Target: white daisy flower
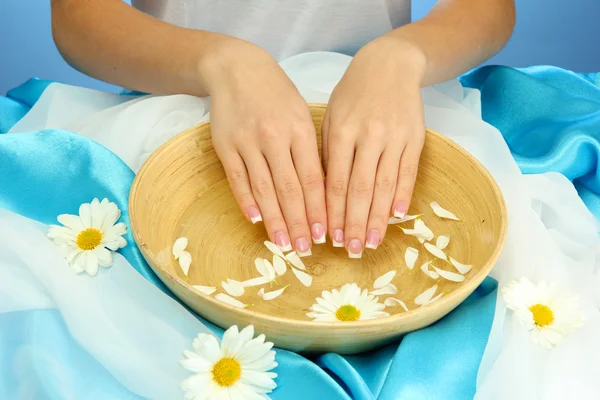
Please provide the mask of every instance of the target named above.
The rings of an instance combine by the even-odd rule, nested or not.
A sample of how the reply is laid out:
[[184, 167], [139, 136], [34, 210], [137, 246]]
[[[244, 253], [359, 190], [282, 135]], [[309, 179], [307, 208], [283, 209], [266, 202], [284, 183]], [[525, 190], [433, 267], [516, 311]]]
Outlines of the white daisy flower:
[[92, 276], [96, 275], [99, 266], [108, 267], [112, 265], [112, 256], [111, 251], [115, 251], [126, 246], [127, 242], [122, 236], [128, 232], [124, 222], [116, 223], [120, 217], [121, 213], [116, 204], [111, 202], [107, 199], [103, 199], [101, 203], [96, 197], [91, 203], [85, 203], [80, 206], [78, 215], [63, 214], [58, 216], [57, 220], [64, 226], [50, 225], [47, 235], [60, 250], [73, 270], [77, 273], [85, 272]]
[[307, 313], [307, 316], [318, 321], [341, 321], [343, 322], [361, 320], [365, 320], [389, 316], [389, 313], [383, 311], [385, 305], [378, 302], [378, 298], [373, 295], [369, 294], [367, 289], [362, 290], [356, 283], [347, 283], [340, 290], [334, 289], [331, 292], [327, 291], [323, 291], [321, 297], [315, 299], [317, 303], [310, 307], [311, 312]]
[[511, 282], [508, 286], [501, 289], [501, 293], [508, 308], [514, 311], [516, 316], [520, 319], [531, 332], [532, 340], [542, 347], [550, 349], [557, 345], [560, 341], [578, 328], [582, 326], [584, 317], [578, 303], [578, 296], [567, 296], [558, 292], [554, 283], [549, 284], [543, 281], [536, 285], [524, 277], [517, 281]]
[[254, 339], [254, 329], [251, 324], [239, 332], [237, 326], [233, 326], [224, 333], [221, 343], [214, 336], [207, 334], [199, 334], [192, 342], [193, 351], [184, 351], [185, 359], [179, 362], [186, 369], [195, 373], [181, 382], [180, 388], [185, 392], [184, 399], [220, 400], [218, 399], [239, 400], [253, 399], [262, 400], [277, 386], [274, 380], [278, 374], [269, 371], [279, 365], [275, 361], [276, 352], [272, 349], [273, 343], [265, 342], [265, 336], [261, 334]]

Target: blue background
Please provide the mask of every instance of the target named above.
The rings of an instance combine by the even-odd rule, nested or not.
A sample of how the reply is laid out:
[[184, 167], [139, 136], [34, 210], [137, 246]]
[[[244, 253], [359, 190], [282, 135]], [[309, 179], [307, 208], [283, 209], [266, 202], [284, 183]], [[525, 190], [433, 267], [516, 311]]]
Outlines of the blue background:
[[[580, 72], [600, 71], [600, 0], [516, 0], [518, 11], [518, 22], [512, 39], [504, 50], [486, 63], [522, 67], [534, 65], [553, 65]], [[34, 76], [98, 89], [115, 91], [115, 87], [92, 79], [75, 71], [64, 62], [53, 44], [50, 26], [50, 0], [0, 0], [0, 94]], [[437, 0], [413, 0], [413, 18], [422, 18]]]

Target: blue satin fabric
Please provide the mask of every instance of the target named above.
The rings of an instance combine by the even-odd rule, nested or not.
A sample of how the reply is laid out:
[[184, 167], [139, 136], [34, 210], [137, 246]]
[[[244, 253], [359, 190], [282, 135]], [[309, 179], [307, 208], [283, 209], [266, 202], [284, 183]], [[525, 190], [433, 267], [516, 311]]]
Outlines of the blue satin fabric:
[[[388, 400], [447, 399], [460, 400], [473, 398], [477, 372], [493, 320], [497, 287], [495, 281], [488, 279], [462, 305], [433, 326], [406, 335], [403, 340], [373, 352], [351, 356], [326, 354], [311, 360], [287, 351], [278, 350], [278, 387], [272, 399], [379, 399]], [[600, 216], [597, 170], [598, 150], [598, 107], [592, 107], [600, 101], [600, 90], [594, 85], [595, 75], [578, 75], [552, 68], [517, 70], [496, 67], [477, 70], [462, 78], [465, 85], [482, 89], [484, 119], [499, 127], [524, 172], [560, 171], [574, 180], [586, 204]], [[59, 213], [76, 213], [78, 206], [94, 197], [108, 197], [124, 211], [123, 219], [128, 225], [127, 198], [134, 174], [124, 163], [108, 150], [88, 139], [63, 131], [50, 130], [41, 132], [13, 135], [0, 135], [0, 206], [45, 223], [53, 223]], [[82, 349], [76, 347], [58, 312], [49, 310], [37, 310], [0, 315], [0, 371], [6, 371], [14, 356], [16, 347], [24, 343], [35, 346], [47, 356], [61, 362], [64, 377], [53, 376], [43, 366], [43, 360], [30, 359], [31, 369], [43, 393], [39, 398], [56, 399], [55, 387], [61, 379], [69, 379], [96, 370], [94, 387], [104, 388], [116, 398], [132, 396], [105, 371]], [[33, 80], [10, 92], [11, 96], [0, 101], [0, 128], [16, 121], [41, 93], [40, 81]], [[127, 239], [130, 245], [121, 251], [135, 269], [147, 279], [170, 295], [145, 262], [129, 233]], [[14, 375], [2, 373], [0, 377], [0, 395], [13, 393], [17, 386]], [[42, 339], [36, 332], [26, 334], [27, 330], [36, 328], [31, 322], [37, 317], [52, 327]], [[70, 358], [64, 357], [66, 347], [82, 353]], [[75, 399], [95, 399], [88, 392], [80, 392]], [[223, 332], [207, 323], [218, 335]]]
[[516, 69], [506, 67], [488, 66], [473, 71], [460, 79], [464, 86], [480, 89], [482, 98], [482, 118], [501, 131], [517, 163], [524, 173], [560, 172], [572, 181], [586, 205], [596, 216], [600, 216], [600, 73], [579, 74], [554, 67], [545, 66]]

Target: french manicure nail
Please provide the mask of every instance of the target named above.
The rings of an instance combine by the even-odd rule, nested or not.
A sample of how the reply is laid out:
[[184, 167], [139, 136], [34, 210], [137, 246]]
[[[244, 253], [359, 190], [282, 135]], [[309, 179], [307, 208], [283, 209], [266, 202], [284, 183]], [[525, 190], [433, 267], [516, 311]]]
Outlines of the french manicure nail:
[[344, 247], [344, 234], [342, 230], [337, 228], [334, 232], [332, 240], [333, 244], [333, 247]]
[[312, 239], [315, 244], [322, 244], [326, 242], [326, 238], [324, 229], [322, 224], [318, 223], [314, 223], [311, 228]]
[[275, 234], [275, 242], [280, 249], [285, 252], [293, 250], [292, 249], [292, 248], [288, 234], [280, 231]]
[[399, 201], [395, 206], [394, 209], [394, 217], [399, 218], [403, 218], [406, 216], [406, 212], [407, 212], [406, 206], [403, 201]]
[[362, 254], [362, 244], [360, 240], [356, 239], [352, 239], [348, 244], [348, 252], [349, 258], [361, 258]]
[[311, 250], [309, 246], [309, 242], [304, 238], [298, 238], [296, 241], [296, 249], [298, 256], [302, 257], [309, 256], [312, 254]]
[[254, 206], [251, 206], [247, 208], [247, 214], [253, 224], [255, 224], [258, 222], [262, 221], [262, 217], [258, 209]]
[[369, 249], [377, 249], [378, 245], [380, 244], [381, 238], [381, 237], [378, 230], [374, 229], [370, 230], [367, 236], [366, 246], [365, 247]]

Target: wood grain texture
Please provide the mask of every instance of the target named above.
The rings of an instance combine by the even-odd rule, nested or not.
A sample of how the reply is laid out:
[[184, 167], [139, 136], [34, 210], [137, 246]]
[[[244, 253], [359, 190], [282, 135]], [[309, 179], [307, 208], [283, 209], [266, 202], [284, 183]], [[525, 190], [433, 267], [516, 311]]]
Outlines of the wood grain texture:
[[[336, 352], [342, 354], [353, 354], [385, 345], [405, 333], [430, 325], [458, 306], [487, 276], [499, 256], [506, 232], [507, 218], [503, 197], [492, 177], [480, 163], [452, 141], [432, 131], [428, 131], [422, 155], [410, 214], [423, 214], [423, 220], [436, 235], [447, 234], [451, 237], [446, 253], [464, 264], [474, 264], [463, 283], [431, 279], [418, 269], [425, 261], [434, 259], [413, 236], [404, 235], [398, 226], [390, 226], [384, 241], [377, 250], [366, 250], [361, 259], [349, 259], [345, 250], [332, 247], [331, 242], [313, 246], [313, 256], [303, 259], [314, 280], [310, 288], [304, 287], [289, 270], [273, 287], [265, 286], [267, 291], [290, 284], [282, 296], [272, 301], [263, 301], [257, 295], [258, 288], [248, 288], [240, 300], [254, 305], [244, 309], [234, 308], [192, 289], [192, 285], [216, 286], [223, 293], [220, 282], [229, 278], [241, 281], [259, 276], [253, 264], [256, 257], [270, 258], [271, 254], [262, 243], [268, 238], [262, 224], [253, 225], [244, 218], [233, 197], [224, 172], [211, 143], [209, 123], [203, 123], [180, 134], [163, 145], [147, 160], [137, 175], [130, 193], [129, 212], [134, 237], [144, 256], [159, 278], [186, 304], [200, 315], [221, 327], [253, 325], [278, 347], [301, 352]], [[351, 281], [371, 290], [375, 279], [391, 269], [399, 270], [393, 281], [400, 291], [393, 296], [404, 301], [410, 309], [406, 313], [400, 307], [388, 308], [391, 317], [374, 320], [332, 323], [311, 321], [305, 314], [323, 290], [338, 288]], [[186, 279], [171, 253], [173, 242], [183, 235], [189, 239], [188, 249], [194, 260]], [[445, 294], [439, 301], [424, 307], [415, 306], [413, 299], [436, 282]], [[433, 200], [455, 214], [463, 221], [442, 220], [434, 214], [429, 205]], [[409, 270], [404, 263], [404, 252], [407, 246], [419, 249], [420, 253], [414, 269]], [[310, 105], [320, 144], [320, 131], [325, 105]], [[440, 268], [456, 272], [452, 266], [437, 259], [433, 264]], [[412, 221], [402, 227], [412, 228]]]

